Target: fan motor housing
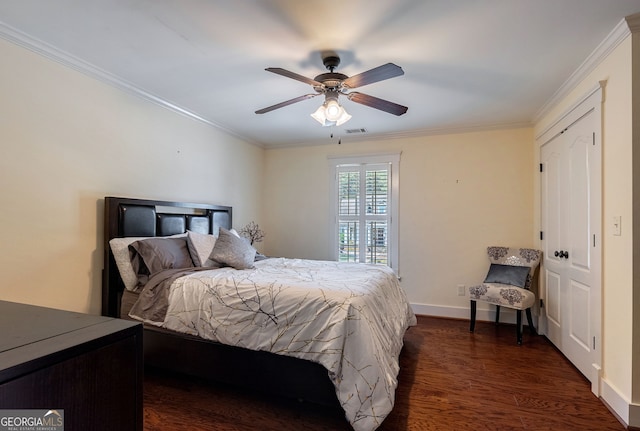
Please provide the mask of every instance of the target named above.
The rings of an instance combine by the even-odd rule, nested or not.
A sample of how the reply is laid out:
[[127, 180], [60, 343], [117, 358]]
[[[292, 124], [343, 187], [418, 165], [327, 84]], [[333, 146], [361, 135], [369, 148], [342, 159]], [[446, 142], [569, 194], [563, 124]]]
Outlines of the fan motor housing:
[[328, 88], [336, 88], [340, 86], [343, 80], [347, 79], [349, 76], [339, 73], [330, 72], [328, 73], [324, 73], [319, 75], [314, 78], [315, 80], [324, 84]]

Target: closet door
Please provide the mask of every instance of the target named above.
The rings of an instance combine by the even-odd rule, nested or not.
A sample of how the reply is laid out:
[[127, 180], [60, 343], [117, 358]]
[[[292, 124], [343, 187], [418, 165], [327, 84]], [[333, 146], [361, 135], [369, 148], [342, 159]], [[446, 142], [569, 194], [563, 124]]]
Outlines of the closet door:
[[544, 254], [541, 274], [546, 288], [543, 311], [546, 318], [547, 336], [580, 371], [592, 382], [592, 388], [596, 390], [599, 377], [600, 351], [601, 294], [600, 261], [601, 180], [599, 132], [597, 125], [599, 118], [598, 112], [592, 109], [564, 129], [541, 147], [541, 222], [543, 234], [542, 246]]

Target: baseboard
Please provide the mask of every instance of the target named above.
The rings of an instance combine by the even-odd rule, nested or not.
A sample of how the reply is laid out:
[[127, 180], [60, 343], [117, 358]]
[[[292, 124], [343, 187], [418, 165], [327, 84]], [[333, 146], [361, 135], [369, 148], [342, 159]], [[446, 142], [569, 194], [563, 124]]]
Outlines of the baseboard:
[[[633, 426], [630, 421], [631, 402], [624, 397], [620, 392], [605, 379], [602, 379], [601, 384], [601, 397], [603, 401], [607, 406], [619, 419], [626, 426]], [[638, 424], [634, 425], [638, 427]]]
[[[470, 316], [470, 307], [439, 306], [427, 304], [411, 303], [411, 306], [415, 314], [422, 315], [458, 319], [469, 320]], [[476, 314], [476, 320], [480, 321], [495, 322], [495, 307], [493, 306], [489, 309], [483, 309], [479, 302]], [[515, 310], [502, 307], [500, 313], [500, 322], [516, 324], [516, 314]], [[535, 315], [534, 317], [534, 326], [535, 324]]]
[[634, 403], [629, 403], [629, 415], [628, 430], [640, 430], [640, 404]]
[[612, 385], [605, 379], [601, 379], [600, 383], [601, 393], [600, 397], [602, 401], [607, 407], [629, 431], [640, 430], [640, 404], [633, 403], [626, 398], [617, 388]]

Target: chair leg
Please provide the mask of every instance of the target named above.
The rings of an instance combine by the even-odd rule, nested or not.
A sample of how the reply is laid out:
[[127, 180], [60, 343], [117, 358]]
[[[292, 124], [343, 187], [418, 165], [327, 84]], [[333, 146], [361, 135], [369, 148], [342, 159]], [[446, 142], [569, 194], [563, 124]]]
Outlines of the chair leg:
[[530, 331], [532, 335], [535, 335], [536, 334], [536, 330], [533, 324], [531, 309], [532, 308], [528, 308], [527, 310], [526, 308], [526, 314]]
[[498, 325], [499, 323], [500, 310], [500, 306], [498, 305], [496, 305], [496, 315], [495, 324]]
[[520, 345], [522, 344], [522, 311], [520, 310], [516, 310], [517, 312], [517, 321], [516, 325], [517, 329], [517, 344]]
[[470, 313], [471, 311], [470, 318], [470, 332], [474, 332], [475, 327], [476, 315], [476, 301], [471, 300], [470, 303]]

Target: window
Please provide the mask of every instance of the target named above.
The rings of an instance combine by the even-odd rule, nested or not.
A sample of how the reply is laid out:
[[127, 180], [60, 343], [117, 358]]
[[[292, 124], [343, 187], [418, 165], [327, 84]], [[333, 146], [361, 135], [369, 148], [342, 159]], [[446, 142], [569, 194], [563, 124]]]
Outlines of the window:
[[335, 221], [332, 245], [334, 256], [337, 261], [374, 263], [388, 265], [398, 272], [398, 239], [396, 222], [397, 218], [398, 180], [399, 154], [331, 159], [333, 170], [333, 217]]

